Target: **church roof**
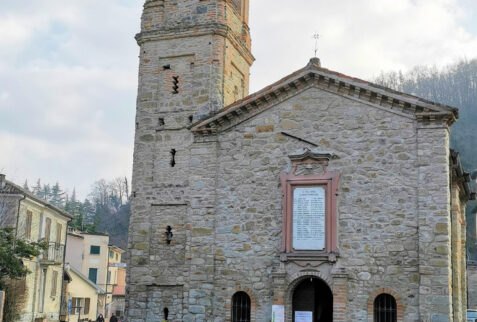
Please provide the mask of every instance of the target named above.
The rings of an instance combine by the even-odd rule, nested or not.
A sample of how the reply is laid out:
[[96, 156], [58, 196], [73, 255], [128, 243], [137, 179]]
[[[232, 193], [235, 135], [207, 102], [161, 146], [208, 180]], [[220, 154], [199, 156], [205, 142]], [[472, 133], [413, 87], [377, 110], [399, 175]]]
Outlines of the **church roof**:
[[322, 67], [318, 58], [312, 58], [306, 66], [257, 92], [237, 101], [230, 105], [201, 119], [189, 127], [192, 131], [198, 133], [209, 134], [217, 132], [219, 128], [227, 128], [244, 121], [277, 104], [311, 87], [316, 87], [344, 97], [362, 102], [401, 115], [414, 118], [420, 121], [429, 121], [442, 120], [449, 126], [458, 119], [458, 109], [397, 91], [356, 78], [351, 77]]

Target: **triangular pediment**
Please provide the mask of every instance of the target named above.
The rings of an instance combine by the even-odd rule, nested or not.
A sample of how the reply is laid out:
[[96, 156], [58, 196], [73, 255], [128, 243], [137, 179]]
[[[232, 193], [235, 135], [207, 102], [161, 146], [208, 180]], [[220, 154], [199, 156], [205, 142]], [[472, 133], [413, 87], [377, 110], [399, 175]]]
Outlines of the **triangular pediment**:
[[449, 126], [457, 120], [458, 110], [452, 107], [430, 101], [411, 95], [403, 93], [378, 85], [320, 67], [319, 60], [314, 57], [307, 66], [289, 75], [275, 83], [228, 106], [194, 123], [190, 128], [194, 133], [211, 134], [233, 126], [246, 120], [310, 88], [314, 87], [354, 100], [394, 113], [413, 118], [423, 122], [443, 122]]

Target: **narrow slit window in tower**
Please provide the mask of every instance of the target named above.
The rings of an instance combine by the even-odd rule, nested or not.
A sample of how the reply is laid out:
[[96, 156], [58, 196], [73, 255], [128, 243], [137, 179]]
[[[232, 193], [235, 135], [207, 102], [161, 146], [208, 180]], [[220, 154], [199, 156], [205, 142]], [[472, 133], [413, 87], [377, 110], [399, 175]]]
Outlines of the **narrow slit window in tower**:
[[176, 162], [175, 159], [176, 151], [177, 150], [173, 149], [170, 151], [171, 155], [171, 159], [170, 163], [171, 167], [175, 167]]
[[173, 78], [173, 94], [178, 94], [179, 92], [179, 76], [175, 76], [171, 77]]

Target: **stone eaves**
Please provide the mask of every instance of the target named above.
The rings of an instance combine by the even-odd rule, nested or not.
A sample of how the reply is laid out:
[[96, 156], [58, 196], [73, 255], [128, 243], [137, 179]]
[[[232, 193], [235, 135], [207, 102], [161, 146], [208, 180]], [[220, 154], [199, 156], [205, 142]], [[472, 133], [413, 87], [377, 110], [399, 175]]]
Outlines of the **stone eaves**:
[[456, 182], [460, 187], [462, 192], [461, 196], [462, 196], [464, 200], [476, 200], [476, 192], [472, 191], [470, 183], [471, 181], [471, 177], [469, 173], [464, 171], [460, 159], [459, 153], [451, 148], [450, 153], [450, 161], [452, 180]]
[[424, 123], [437, 122], [442, 122], [448, 126], [452, 125], [458, 118], [458, 109], [430, 101], [411, 95], [403, 93], [381, 86], [320, 67], [319, 59], [313, 57], [307, 66], [289, 75], [275, 83], [228, 106], [216, 112], [201, 119], [189, 127], [192, 132], [199, 134], [212, 134], [227, 129], [248, 119], [277, 104], [286, 100], [309, 88], [314, 87], [394, 113], [412, 118]]

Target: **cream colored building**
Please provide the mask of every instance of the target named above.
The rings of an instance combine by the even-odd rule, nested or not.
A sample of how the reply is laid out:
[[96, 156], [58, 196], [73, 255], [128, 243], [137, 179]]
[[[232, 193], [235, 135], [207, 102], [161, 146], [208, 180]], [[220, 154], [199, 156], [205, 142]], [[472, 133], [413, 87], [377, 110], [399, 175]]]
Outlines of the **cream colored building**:
[[[105, 234], [93, 234], [71, 230], [68, 233], [68, 245], [66, 251], [66, 258], [65, 262], [69, 264], [72, 268], [77, 270], [97, 287], [103, 291], [99, 293], [96, 303], [97, 307], [97, 314], [101, 313], [106, 317], [110, 315], [108, 311], [112, 298], [113, 288], [114, 284], [111, 278], [117, 279], [117, 267], [109, 267], [109, 261], [115, 262], [117, 257], [121, 259], [120, 254], [125, 251], [113, 246], [109, 246], [109, 236]], [[110, 259], [110, 249], [112, 252], [112, 257]]]
[[0, 227], [15, 227], [16, 237], [33, 242], [44, 240], [48, 242], [49, 246], [41, 255], [31, 260], [24, 260], [24, 264], [32, 272], [25, 277], [25, 292], [19, 321], [58, 321], [59, 317], [62, 292], [62, 286], [64, 270], [64, 254], [66, 239], [67, 223], [72, 219], [71, 215], [15, 184], [6, 180], [4, 175], [0, 175]]
[[92, 282], [78, 270], [72, 266], [67, 265], [66, 271], [71, 279], [66, 287], [67, 315], [66, 321], [91, 320], [96, 320], [98, 313], [98, 306], [97, 304], [100, 298], [104, 296], [105, 291]]

